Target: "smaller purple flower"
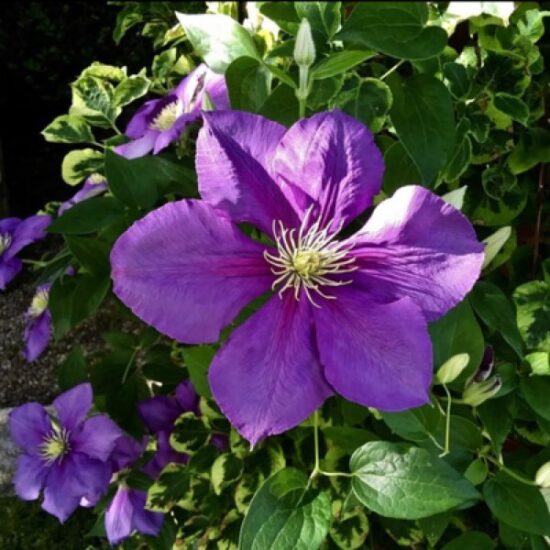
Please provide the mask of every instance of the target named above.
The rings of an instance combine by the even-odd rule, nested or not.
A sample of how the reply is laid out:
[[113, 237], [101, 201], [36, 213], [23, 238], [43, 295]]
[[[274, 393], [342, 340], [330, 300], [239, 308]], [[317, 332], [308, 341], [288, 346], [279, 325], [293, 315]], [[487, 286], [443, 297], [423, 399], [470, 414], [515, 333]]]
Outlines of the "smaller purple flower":
[[217, 110], [229, 109], [229, 100], [224, 77], [211, 71], [205, 64], [202, 64], [184, 78], [176, 88], [162, 98], [148, 101], [138, 110], [130, 121], [125, 132], [132, 141], [114, 148], [115, 152], [128, 159], [134, 159], [145, 155], [152, 151], [156, 154], [178, 139], [182, 134], [186, 126], [198, 119], [201, 115], [203, 98], [206, 93]]
[[190, 381], [184, 381], [176, 387], [175, 396], [162, 395], [153, 397], [143, 401], [138, 406], [139, 412], [149, 430], [157, 436], [157, 450], [154, 456], [145, 466], [142, 470], [149, 476], [155, 478], [159, 475], [163, 468], [170, 463], [186, 463], [188, 458], [186, 454], [178, 453], [170, 446], [169, 439], [176, 420], [180, 415], [186, 412], [192, 412], [199, 414], [198, 404], [199, 399]]
[[45, 230], [51, 222], [50, 216], [44, 215], [37, 215], [22, 220], [16, 217], [0, 219], [0, 290], [4, 290], [7, 284], [12, 281], [22, 268], [22, 261], [15, 256], [26, 246], [45, 237]]
[[104, 176], [98, 173], [94, 173], [87, 178], [79, 191], [71, 198], [60, 205], [58, 211], [58, 215], [60, 216], [75, 205], [85, 200], [103, 194], [108, 189], [107, 182]]
[[24, 333], [24, 340], [25, 344], [24, 355], [27, 362], [31, 362], [35, 360], [40, 356], [47, 346], [51, 338], [52, 332], [52, 321], [51, 314], [48, 308], [50, 284], [45, 284], [38, 287], [32, 301], [30, 306], [25, 315], [26, 321], [26, 325]]
[[92, 406], [93, 395], [91, 385], [86, 383], [75, 387], [56, 398], [53, 405], [58, 417], [53, 419], [40, 404], [32, 402], [16, 408], [10, 414], [10, 431], [13, 440], [23, 451], [18, 460], [14, 481], [16, 494], [23, 500], [37, 500], [43, 490], [44, 497], [42, 508], [63, 522], [69, 517], [84, 499], [95, 503], [107, 490], [111, 473], [109, 458], [117, 440], [123, 433], [106, 415], [97, 415], [86, 419]]
[[162, 513], [154, 512], [145, 509], [147, 494], [146, 492], [130, 488], [124, 483], [120, 483], [118, 489], [114, 497], [106, 511], [105, 518], [105, 528], [109, 542], [114, 545], [119, 543], [136, 531], [143, 534], [155, 536], [159, 534], [163, 523], [164, 517]]

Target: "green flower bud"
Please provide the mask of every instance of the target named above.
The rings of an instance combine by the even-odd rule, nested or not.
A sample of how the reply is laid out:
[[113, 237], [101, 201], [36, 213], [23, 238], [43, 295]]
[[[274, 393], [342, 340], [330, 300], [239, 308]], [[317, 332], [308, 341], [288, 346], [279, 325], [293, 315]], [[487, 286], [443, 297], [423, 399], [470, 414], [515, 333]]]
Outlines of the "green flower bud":
[[461, 353], [453, 356], [442, 365], [438, 370], [436, 374], [435, 381], [436, 384], [448, 384], [457, 379], [467, 366], [469, 364], [470, 358], [469, 354], [465, 353]]
[[502, 381], [500, 377], [495, 375], [483, 381], [479, 382], [474, 381], [469, 385], [466, 388], [463, 394], [463, 401], [467, 404], [473, 407], [477, 407], [487, 400], [494, 396], [500, 389], [502, 385]]
[[536, 484], [542, 488], [550, 488], [550, 461], [547, 462], [539, 468], [536, 474], [535, 479]]
[[306, 18], [303, 18], [300, 24], [295, 43], [294, 54], [294, 59], [298, 66], [310, 67], [314, 63], [316, 55], [315, 47], [309, 22]]

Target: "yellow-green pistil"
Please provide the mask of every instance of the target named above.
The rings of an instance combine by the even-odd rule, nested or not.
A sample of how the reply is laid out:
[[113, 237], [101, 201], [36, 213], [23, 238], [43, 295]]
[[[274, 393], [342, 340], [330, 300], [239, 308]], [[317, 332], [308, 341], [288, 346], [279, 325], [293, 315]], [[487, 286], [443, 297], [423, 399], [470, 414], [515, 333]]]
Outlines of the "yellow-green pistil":
[[333, 299], [336, 297], [325, 294], [321, 288], [326, 287], [334, 287], [349, 284], [350, 280], [335, 280], [326, 276], [339, 275], [352, 272], [357, 268], [353, 265], [356, 260], [348, 254], [353, 245], [340, 241], [334, 239], [341, 229], [342, 224], [332, 230], [332, 223], [327, 224], [326, 228], [320, 229], [320, 219], [308, 227], [311, 209], [305, 215], [299, 230], [285, 228], [281, 221], [273, 221], [273, 234], [277, 248], [277, 255], [264, 251], [264, 257], [272, 267], [272, 271], [277, 277], [271, 288], [280, 287], [278, 291], [280, 297], [288, 289], [293, 289], [296, 300], [298, 301], [302, 288], [308, 300], [315, 306], [319, 307], [310, 293], [314, 291], [323, 298]]
[[0, 255], [6, 250], [8, 249], [12, 242], [12, 238], [11, 235], [6, 233], [7, 234], [0, 234]]
[[44, 312], [48, 306], [49, 296], [48, 290], [44, 289], [38, 291], [34, 296], [32, 300], [30, 308], [28, 312], [30, 316], [35, 318], [40, 316]]
[[163, 108], [150, 125], [150, 128], [156, 130], [165, 131], [171, 128], [175, 122], [185, 111], [185, 107], [182, 101], [178, 99], [170, 103]]
[[55, 429], [48, 437], [41, 446], [40, 453], [44, 460], [49, 463], [59, 460], [61, 461], [64, 455], [65, 455], [70, 451], [69, 438], [68, 432], [64, 429]]

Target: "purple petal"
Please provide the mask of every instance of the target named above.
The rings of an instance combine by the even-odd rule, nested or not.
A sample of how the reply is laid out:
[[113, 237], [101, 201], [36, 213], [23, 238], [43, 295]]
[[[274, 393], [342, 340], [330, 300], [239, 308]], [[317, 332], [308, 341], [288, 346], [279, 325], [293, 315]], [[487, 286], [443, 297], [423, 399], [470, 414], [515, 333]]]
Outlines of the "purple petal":
[[10, 246], [4, 254], [4, 258], [11, 258], [24, 247], [45, 237], [46, 236], [45, 229], [51, 224], [51, 217], [46, 215], [38, 215], [36, 216], [32, 216], [22, 221], [16, 228], [12, 236], [12, 241]]
[[140, 533], [154, 536], [159, 534], [163, 523], [164, 517], [161, 513], [149, 511], [145, 509], [147, 494], [143, 491], [132, 490], [129, 495], [130, 500], [132, 501], [133, 509], [133, 527]]
[[157, 154], [161, 151], [180, 138], [185, 128], [200, 117], [200, 113], [187, 113], [180, 116], [169, 129], [159, 132], [153, 150], [153, 154]]
[[399, 189], [391, 199], [386, 200], [379, 205], [361, 231], [351, 238], [357, 244], [351, 253], [357, 258], [358, 269], [354, 277], [357, 284], [380, 300], [391, 301], [407, 296], [414, 300], [423, 310], [429, 321], [435, 320], [459, 303], [471, 289], [479, 276], [484, 256], [483, 246], [478, 241], [472, 225], [464, 215], [430, 191], [418, 186], [407, 186]]
[[368, 407], [374, 407], [384, 411], [398, 411], [422, 405], [429, 401], [428, 392], [432, 377], [432, 351], [425, 318], [422, 312], [410, 298], [404, 298], [390, 304], [378, 304], [372, 301], [368, 295], [354, 288], [342, 287], [331, 292], [337, 299], [324, 301], [321, 308], [314, 310], [314, 314], [320, 358], [324, 368], [326, 378], [336, 391], [347, 399]]
[[84, 383], [76, 386], [65, 392], [56, 398], [53, 403], [61, 423], [67, 430], [72, 431], [82, 423], [91, 409], [93, 400], [92, 386], [88, 383]]
[[115, 441], [116, 442], [111, 455], [109, 459], [113, 472], [117, 472], [132, 465], [141, 455], [145, 449], [147, 441], [145, 437], [141, 443], [131, 437], [124, 435]]
[[270, 165], [275, 148], [285, 131], [283, 126], [254, 114], [232, 111], [203, 113], [204, 125], [199, 134], [197, 142], [196, 167], [198, 176], [200, 193], [205, 201], [228, 212], [232, 219], [237, 222], [249, 222], [271, 235], [273, 220], [280, 220], [288, 227], [297, 226], [297, 217], [281, 190], [269, 175]]
[[52, 320], [50, 311], [46, 310], [36, 318], [30, 318], [24, 332], [24, 339], [25, 345], [24, 352], [24, 356], [27, 362], [32, 362], [40, 356], [46, 348], [52, 337]]
[[170, 396], [156, 396], [140, 402], [138, 408], [140, 415], [151, 432], [155, 433], [172, 428], [175, 421], [183, 412], [176, 399]]
[[105, 514], [105, 528], [108, 539], [111, 545], [116, 545], [131, 534], [133, 529], [132, 523], [133, 511], [133, 504], [130, 498], [131, 489], [120, 485]]
[[117, 240], [111, 254], [112, 275], [115, 293], [137, 316], [163, 333], [177, 340], [189, 343], [217, 342], [221, 329], [228, 324], [247, 303], [270, 289], [273, 276], [263, 256], [264, 247], [246, 237], [219, 211], [201, 201], [185, 200], [166, 204], [135, 223]]
[[61, 463], [53, 463], [49, 470], [47, 478], [45, 482], [44, 499], [42, 506], [44, 510], [58, 518], [63, 524], [79, 505], [80, 501], [82, 495], [76, 494], [74, 489], [75, 481], [73, 476], [74, 466], [70, 455], [66, 455]]
[[172, 463], [185, 464], [188, 460], [188, 456], [185, 454], [176, 452], [171, 446], [169, 442], [169, 431], [164, 431], [157, 434], [157, 451], [151, 460], [143, 467], [143, 472], [155, 479], [168, 464]]
[[184, 103], [187, 112], [197, 112], [201, 109], [204, 92], [206, 91], [217, 109], [221, 110], [230, 108], [228, 95], [224, 77], [211, 71], [205, 64], [201, 64], [183, 79], [174, 91], [175, 95]]
[[135, 139], [142, 137], [147, 132], [150, 130], [150, 124], [155, 117], [166, 104], [166, 100], [162, 98], [147, 101], [137, 110], [129, 122], [124, 133], [129, 137]]
[[104, 462], [107, 461], [113, 450], [117, 441], [123, 434], [119, 427], [109, 418], [104, 415], [97, 415], [85, 421], [74, 433], [71, 438], [71, 449], [75, 451]]
[[17, 458], [16, 471], [14, 477], [14, 483], [15, 491], [18, 497], [24, 500], [35, 500], [38, 498], [48, 472], [45, 462], [36, 456], [24, 454]]
[[11, 437], [17, 446], [28, 453], [33, 454], [39, 454], [41, 446], [52, 430], [51, 422], [46, 411], [42, 405], [31, 402], [18, 407], [12, 410], [9, 415], [9, 424]]
[[382, 155], [375, 144], [371, 132], [361, 123], [340, 111], [317, 113], [310, 118], [301, 120], [292, 126], [284, 136], [277, 148], [273, 162], [273, 169], [277, 180], [287, 196], [294, 197], [292, 202], [297, 212], [302, 212], [310, 206], [314, 205], [314, 217], [321, 217], [323, 227], [330, 220], [347, 223], [371, 205], [373, 198], [380, 190], [384, 168]]
[[159, 134], [158, 130], [147, 130], [144, 135], [128, 143], [116, 146], [113, 150], [118, 154], [130, 160], [136, 158], [144, 156], [153, 150], [156, 141]]
[[4, 290], [6, 287], [15, 277], [21, 270], [23, 265], [22, 261], [17, 258], [5, 259], [2, 257], [0, 257], [0, 290]]
[[21, 218], [11, 217], [9, 218], [4, 218], [0, 219], [0, 234], [6, 234], [13, 235], [16, 229], [22, 222]]
[[278, 434], [295, 426], [307, 418], [332, 392], [324, 378], [317, 354], [310, 305], [304, 297], [298, 303], [292, 294], [287, 292], [282, 299], [275, 295], [256, 313], [234, 331], [228, 340], [214, 358], [210, 368], [209, 377], [213, 394], [220, 408], [239, 432], [254, 445], [259, 440], [269, 435]]
[[64, 475], [71, 480], [71, 494], [81, 498], [83, 497], [92, 502], [97, 502], [107, 491], [111, 475], [111, 468], [109, 464], [72, 450], [70, 454], [63, 458], [63, 462], [65, 469]]
[[198, 406], [199, 404], [199, 397], [194, 388], [190, 380], [185, 380], [179, 384], [176, 388], [176, 399], [180, 406], [183, 412], [195, 412], [197, 415], [199, 412]]

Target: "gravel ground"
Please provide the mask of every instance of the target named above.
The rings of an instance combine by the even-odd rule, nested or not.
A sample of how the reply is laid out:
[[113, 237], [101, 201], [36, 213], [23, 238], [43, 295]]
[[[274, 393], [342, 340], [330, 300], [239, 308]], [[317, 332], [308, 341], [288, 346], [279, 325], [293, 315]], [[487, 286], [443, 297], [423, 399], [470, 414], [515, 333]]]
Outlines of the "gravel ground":
[[[44, 353], [33, 363], [26, 363], [22, 353], [23, 347], [24, 315], [31, 302], [34, 291], [34, 276], [27, 268], [21, 273], [0, 296], [0, 408], [16, 406], [29, 401], [48, 403], [60, 392], [57, 383], [57, 368], [63, 361], [74, 346], [81, 345], [86, 355], [94, 354], [106, 347], [101, 337], [101, 333], [111, 330], [136, 330], [132, 323], [124, 322], [121, 327], [120, 318], [116, 319], [113, 313], [113, 307], [105, 306], [94, 316], [82, 322], [58, 342], [52, 341]], [[36, 257], [35, 254], [24, 255], [28, 257]]]

